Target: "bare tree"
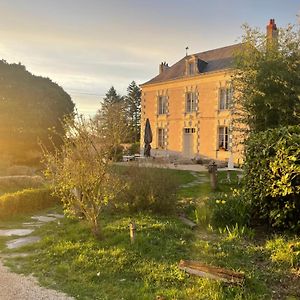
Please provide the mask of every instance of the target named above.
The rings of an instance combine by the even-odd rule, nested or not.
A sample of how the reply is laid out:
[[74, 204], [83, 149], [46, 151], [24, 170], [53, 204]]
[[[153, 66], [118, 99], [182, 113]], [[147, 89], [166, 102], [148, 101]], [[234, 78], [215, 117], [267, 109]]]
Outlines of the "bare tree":
[[77, 116], [76, 120], [72, 119], [66, 120], [65, 127], [67, 134], [63, 139], [63, 144], [61, 148], [53, 152], [49, 152], [44, 147], [44, 161], [46, 166], [45, 175], [51, 180], [54, 194], [61, 197], [64, 207], [64, 211], [68, 216], [77, 217], [83, 216], [90, 226], [93, 234], [96, 238], [101, 238], [101, 227], [99, 221], [100, 215], [103, 209], [115, 196], [121, 189], [119, 182], [115, 175], [112, 173], [108, 158], [108, 150], [100, 128], [97, 122], [90, 120], [86, 121], [81, 117]]

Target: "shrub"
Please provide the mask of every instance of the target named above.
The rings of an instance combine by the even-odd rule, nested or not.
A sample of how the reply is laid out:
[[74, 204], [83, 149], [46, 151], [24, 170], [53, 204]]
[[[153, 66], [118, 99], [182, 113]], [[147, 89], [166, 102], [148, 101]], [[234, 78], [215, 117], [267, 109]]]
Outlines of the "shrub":
[[18, 175], [22, 175], [33, 176], [35, 172], [35, 168], [23, 165], [14, 165], [7, 168], [7, 175], [12, 175], [10, 176]]
[[7, 219], [15, 216], [20, 215], [27, 213], [32, 213], [59, 203], [59, 199], [57, 197], [53, 197], [50, 192], [49, 188], [41, 188], [37, 189], [29, 189], [18, 192], [7, 194], [0, 196], [0, 219]]
[[222, 193], [208, 200], [208, 205], [210, 209], [211, 219], [211, 223], [215, 226], [224, 228], [227, 226], [237, 226], [235, 225], [241, 226], [248, 225], [250, 221], [250, 204], [247, 200], [243, 195], [242, 191], [238, 190], [233, 190], [232, 194], [228, 195], [229, 194]]
[[299, 231], [300, 227], [300, 218], [299, 220], [300, 209], [300, 126], [292, 126], [290, 127], [285, 127], [268, 130], [259, 134], [251, 135], [246, 144], [245, 181], [245, 189], [254, 206], [257, 216], [266, 220], [274, 227], [290, 229]]
[[140, 143], [138, 142], [136, 142], [132, 144], [131, 145], [128, 149], [128, 154], [130, 155], [139, 154], [140, 152]]
[[118, 199], [124, 205], [129, 208], [130, 211], [138, 211], [145, 210], [163, 214], [167, 214], [172, 212], [175, 210], [177, 201], [176, 193], [179, 186], [179, 180], [170, 170], [157, 168], [127, 167], [124, 171], [122, 177], [127, 187]]
[[0, 191], [6, 191], [10, 192], [11, 191], [15, 191], [28, 188], [34, 188], [41, 187], [44, 183], [44, 179], [40, 176], [28, 176], [22, 175], [24, 176], [6, 176], [0, 177]]

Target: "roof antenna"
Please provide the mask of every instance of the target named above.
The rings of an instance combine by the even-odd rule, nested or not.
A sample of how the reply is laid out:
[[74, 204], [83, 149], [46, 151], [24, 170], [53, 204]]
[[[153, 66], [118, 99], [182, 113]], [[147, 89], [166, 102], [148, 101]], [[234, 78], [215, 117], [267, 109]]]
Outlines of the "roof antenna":
[[188, 51], [189, 47], [188, 46], [185, 48], [186, 52], [186, 56], [188, 56]]

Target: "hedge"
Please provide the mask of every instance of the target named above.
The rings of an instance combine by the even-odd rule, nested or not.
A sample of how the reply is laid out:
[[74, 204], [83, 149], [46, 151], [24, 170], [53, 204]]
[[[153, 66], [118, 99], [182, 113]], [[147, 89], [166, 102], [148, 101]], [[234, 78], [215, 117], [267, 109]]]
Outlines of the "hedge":
[[0, 196], [0, 219], [8, 219], [12, 217], [29, 213], [33, 213], [46, 208], [50, 207], [59, 203], [59, 199], [51, 195], [50, 189], [46, 187], [35, 189], [28, 189], [13, 193], [3, 194], [5, 195]]
[[300, 231], [300, 133], [300, 125], [294, 126], [272, 129], [256, 134], [251, 135], [246, 144], [245, 179], [246, 190], [254, 208], [254, 212], [261, 218], [268, 220], [272, 227], [289, 229], [296, 231]]

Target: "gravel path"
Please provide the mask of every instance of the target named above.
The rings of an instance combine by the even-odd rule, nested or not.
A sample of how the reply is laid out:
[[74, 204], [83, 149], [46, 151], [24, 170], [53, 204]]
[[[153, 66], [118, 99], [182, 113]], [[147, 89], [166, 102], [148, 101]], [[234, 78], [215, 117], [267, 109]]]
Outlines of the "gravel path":
[[2, 262], [0, 260], [0, 300], [74, 300], [74, 298], [70, 297], [65, 294], [52, 290], [40, 287], [35, 278], [31, 276], [27, 276], [16, 274], [11, 272], [7, 267], [3, 266]]

